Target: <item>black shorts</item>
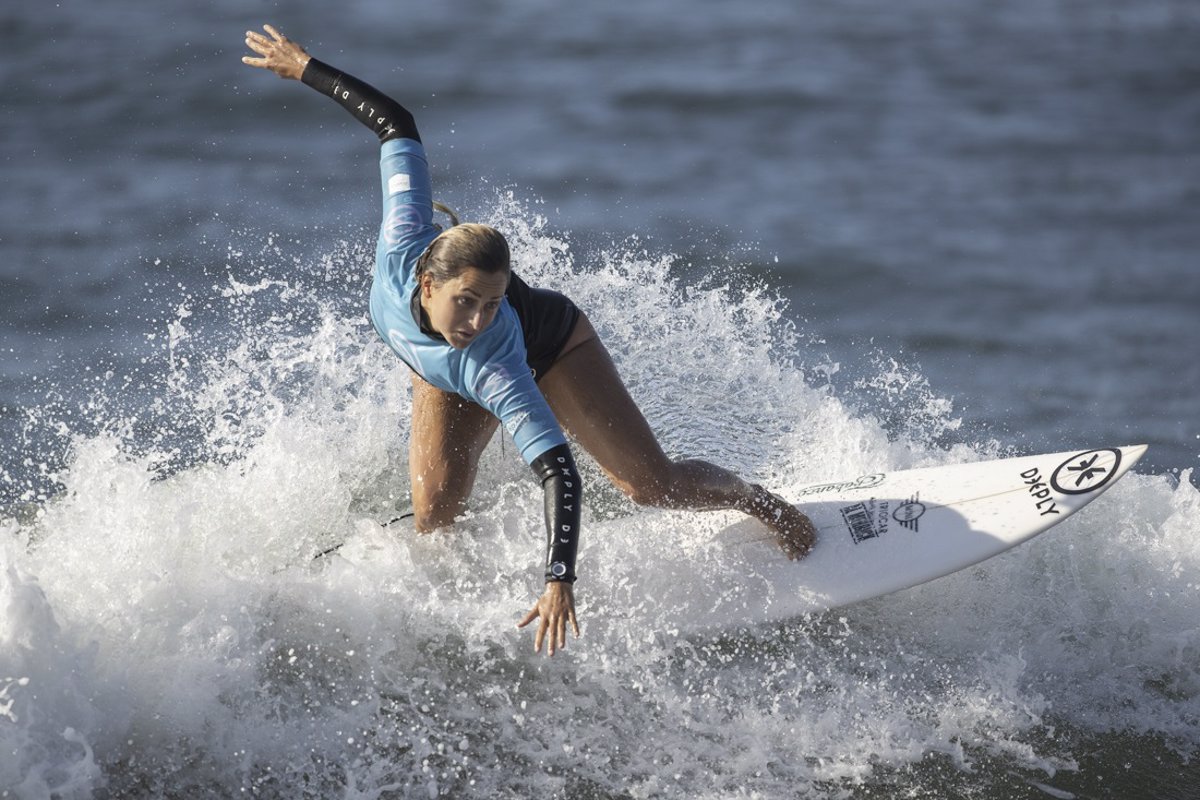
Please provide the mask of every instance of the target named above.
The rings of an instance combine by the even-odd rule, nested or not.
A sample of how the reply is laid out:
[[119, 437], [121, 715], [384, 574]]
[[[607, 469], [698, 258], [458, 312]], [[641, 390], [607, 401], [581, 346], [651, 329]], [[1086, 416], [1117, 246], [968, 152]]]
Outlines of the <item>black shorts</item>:
[[581, 313], [578, 308], [569, 298], [555, 291], [531, 288], [513, 272], [505, 295], [517, 315], [522, 326], [527, 355], [527, 362], [536, 381], [540, 379], [557, 358], [573, 332]]

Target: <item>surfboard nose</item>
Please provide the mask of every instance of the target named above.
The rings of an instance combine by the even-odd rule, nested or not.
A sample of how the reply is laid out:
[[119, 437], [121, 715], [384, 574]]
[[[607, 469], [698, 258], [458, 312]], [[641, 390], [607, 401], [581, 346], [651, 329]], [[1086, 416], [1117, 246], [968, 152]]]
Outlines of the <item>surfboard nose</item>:
[[1147, 444], [1140, 444], [1125, 446], [1119, 448], [1122, 452], [1124, 461], [1131, 467], [1146, 453], [1149, 447]]

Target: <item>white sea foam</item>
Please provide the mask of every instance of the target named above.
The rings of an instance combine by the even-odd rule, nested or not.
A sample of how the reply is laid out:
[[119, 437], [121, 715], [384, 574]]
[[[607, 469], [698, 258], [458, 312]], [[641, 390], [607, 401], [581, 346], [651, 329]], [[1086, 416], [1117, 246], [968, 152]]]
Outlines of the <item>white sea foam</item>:
[[[169, 332], [171, 370], [147, 405], [133, 412], [100, 395], [91, 431], [75, 435], [58, 495], [0, 528], [0, 786], [20, 797], [150, 796], [379, 797], [555, 794], [716, 797], [834, 796], [934, 758], [964, 771], [989, 758], [1043, 782], [1078, 768], [1080, 755], [1055, 730], [1160, 734], [1185, 753], [1200, 745], [1200, 689], [1195, 670], [1200, 642], [1200, 543], [1195, 530], [1200, 498], [1188, 479], [1132, 474], [1095, 504], [1030, 544], [964, 572], [897, 595], [808, 619], [706, 637], [675, 636], [668, 610], [627, 591], [635, 570], [652, 569], [661, 548], [690, 547], [702, 592], [706, 536], [730, 517], [634, 509], [584, 460], [591, 486], [579, 589], [584, 637], [551, 661], [531, 654], [531, 636], [514, 628], [538, 590], [541, 497], [510, 444], [496, 438], [484, 457], [470, 515], [450, 534], [426, 537], [378, 525], [406, 503], [407, 374], [364, 323], [361, 308], [321, 293], [336, 283], [358, 301], [367, 248], [353, 246], [312, 264], [273, 243], [230, 255], [230, 273], [209, 298], [183, 298]], [[876, 384], [889, 399], [855, 411], [835, 381], [814, 386], [812, 374], [837, 371], [788, 321], [771, 293], [736, 273], [681, 285], [670, 258], [627, 243], [601, 253], [578, 252], [512, 199], [501, 198], [491, 218], [511, 233], [516, 263], [529, 282], [568, 289], [596, 324], [668, 450], [718, 460], [781, 491], [818, 479], [991, 456], [996, 445], [982, 442], [941, 450], [933, 442], [956, 425], [951, 408], [916, 375], [885, 362]], [[897, 408], [918, 423], [896, 428]], [[311, 557], [341, 541], [337, 556]]]

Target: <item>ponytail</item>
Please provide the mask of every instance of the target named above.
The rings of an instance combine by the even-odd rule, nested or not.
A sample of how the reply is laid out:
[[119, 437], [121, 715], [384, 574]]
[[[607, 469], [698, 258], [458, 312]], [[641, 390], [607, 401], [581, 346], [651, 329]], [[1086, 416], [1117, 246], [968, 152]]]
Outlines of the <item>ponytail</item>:
[[453, 210], [447, 206], [435, 200], [432, 203], [434, 210], [445, 214], [451, 219], [451, 228], [460, 224], [459, 219]]

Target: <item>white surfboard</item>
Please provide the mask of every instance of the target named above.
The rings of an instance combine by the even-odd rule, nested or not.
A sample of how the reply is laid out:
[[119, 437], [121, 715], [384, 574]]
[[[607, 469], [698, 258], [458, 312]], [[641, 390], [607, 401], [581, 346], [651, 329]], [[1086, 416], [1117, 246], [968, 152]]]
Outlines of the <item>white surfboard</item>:
[[1068, 452], [876, 474], [805, 486], [790, 495], [818, 528], [818, 544], [805, 560], [789, 562], [759, 523], [748, 520], [729, 526], [704, 546], [704, 557], [692, 562], [705, 574], [701, 580], [659, 582], [655, 589], [659, 608], [676, 617], [674, 623], [686, 631], [783, 619], [862, 601], [930, 581], [1002, 553], [1057, 524], [1095, 499], [1131, 468], [1147, 449], [1143, 445]]

